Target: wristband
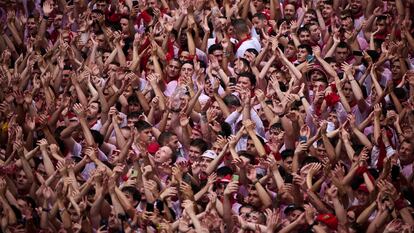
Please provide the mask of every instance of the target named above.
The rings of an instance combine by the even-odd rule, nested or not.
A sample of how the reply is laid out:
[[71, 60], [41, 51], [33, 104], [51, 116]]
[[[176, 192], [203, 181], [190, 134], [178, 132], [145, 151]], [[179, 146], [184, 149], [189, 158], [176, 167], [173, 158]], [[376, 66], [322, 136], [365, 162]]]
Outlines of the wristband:
[[50, 17], [45, 15], [44, 14], [43, 19], [48, 20], [49, 18]]

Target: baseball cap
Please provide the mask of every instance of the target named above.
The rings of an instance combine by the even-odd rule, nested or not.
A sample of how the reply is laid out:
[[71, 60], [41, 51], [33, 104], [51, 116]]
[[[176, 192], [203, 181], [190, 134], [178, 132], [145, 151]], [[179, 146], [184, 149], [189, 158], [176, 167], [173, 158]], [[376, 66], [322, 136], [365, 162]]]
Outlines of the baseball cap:
[[218, 156], [217, 155], [213, 150], [206, 150], [202, 155], [202, 157], [206, 157], [209, 158], [214, 159]]
[[327, 214], [321, 214], [317, 215], [316, 220], [319, 222], [323, 223], [329, 227], [331, 229], [332, 229], [336, 230], [338, 225], [338, 220], [334, 215], [330, 213], [325, 213]]

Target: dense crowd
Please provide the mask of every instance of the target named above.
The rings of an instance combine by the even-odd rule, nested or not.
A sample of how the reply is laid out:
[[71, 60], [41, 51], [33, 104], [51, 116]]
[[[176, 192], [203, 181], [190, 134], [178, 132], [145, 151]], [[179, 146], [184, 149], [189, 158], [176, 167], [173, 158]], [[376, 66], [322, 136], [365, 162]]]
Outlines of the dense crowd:
[[414, 232], [414, 49], [414, 0], [99, 0], [0, 0], [0, 232], [152, 232], [173, 233], [240, 232], [269, 233], [307, 232], [324, 233], [334, 232], [405, 233]]

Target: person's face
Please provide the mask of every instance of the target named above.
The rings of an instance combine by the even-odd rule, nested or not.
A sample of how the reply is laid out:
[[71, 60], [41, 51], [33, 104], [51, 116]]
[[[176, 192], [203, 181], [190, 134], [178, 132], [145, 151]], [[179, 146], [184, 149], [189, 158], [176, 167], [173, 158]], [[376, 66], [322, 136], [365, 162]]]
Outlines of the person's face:
[[53, 25], [55, 28], [56, 29], [60, 27], [61, 27], [63, 15], [56, 15], [53, 21]]
[[304, 24], [306, 24], [310, 22], [316, 18], [312, 13], [305, 13], [304, 18]]
[[354, 211], [349, 211], [348, 210], [347, 215], [348, 222], [352, 223], [355, 222], [356, 218], [355, 213]]
[[362, 1], [360, 0], [351, 0], [350, 3], [350, 8], [353, 13], [357, 13], [361, 11], [362, 7]]
[[191, 135], [191, 137], [189, 138], [194, 139], [201, 139], [203, 136], [199, 130], [192, 128]]
[[136, 117], [128, 117], [127, 121], [127, 125], [132, 128], [134, 125], [139, 119]]
[[292, 172], [292, 168], [293, 158], [290, 156], [288, 157], [284, 160], [283, 159], [283, 164], [282, 164], [284, 169], [288, 172], [290, 173]]
[[266, 25], [266, 22], [265, 21], [258, 18], [259, 17], [254, 17], [253, 20], [253, 22], [252, 22], [255, 28], [255, 29], [260, 30], [260, 29], [264, 29]]
[[319, 80], [323, 78], [324, 77], [322, 73], [318, 70], [315, 70], [311, 72], [310, 77], [311, 80]]
[[30, 32], [37, 30], [37, 25], [34, 18], [28, 18], [27, 22], [26, 23], [27, 28], [29, 31]]
[[171, 162], [171, 158], [173, 151], [168, 146], [164, 146], [160, 148], [159, 149], [155, 154], [154, 159], [154, 160], [157, 164], [161, 164], [167, 162]]
[[254, 6], [258, 12], [263, 10], [265, 7], [264, 1], [262, 0], [252, 0]]
[[43, 164], [40, 164], [37, 169], [37, 171], [42, 177], [46, 178], [47, 176], [47, 174], [45, 168]]
[[179, 57], [179, 59], [181, 62], [190, 61], [190, 53], [187, 51], [182, 51]]
[[321, 32], [318, 25], [312, 25], [312, 27], [311, 25], [309, 29], [310, 31], [310, 36], [312, 41], [317, 42], [321, 39]]
[[94, 118], [98, 115], [99, 111], [99, 104], [95, 102], [91, 102], [93, 103], [89, 104], [88, 108], [87, 112], [88, 110], [88, 117], [90, 118]]
[[157, 8], [159, 8], [157, 0], [147, 0], [148, 7], [150, 7], [154, 9]]
[[240, 76], [238, 79], [237, 85], [238, 85], [242, 88], [246, 90], [251, 90], [253, 87], [251, 83], [249, 78], [248, 77]]
[[130, 192], [124, 191], [123, 192], [124, 194], [130, 204], [135, 207], [136, 205], [137, 207], [138, 201], [134, 199], [132, 194]]
[[412, 161], [414, 157], [414, 149], [412, 144], [411, 143], [403, 142], [401, 145], [399, 150], [398, 151], [399, 157], [401, 162], [405, 164], [406, 164]]
[[252, 208], [248, 207], [241, 207], [239, 211], [239, 214], [246, 222], [248, 218], [249, 219], [252, 212], [253, 212]]
[[376, 27], [375, 31], [376, 30], [379, 30], [379, 32], [385, 32], [386, 30], [386, 21], [384, 20], [377, 20], [375, 25]]
[[214, 159], [212, 159], [204, 156], [200, 158], [200, 167], [201, 171], [204, 171], [202, 172], [206, 171], [206, 170], [208, 166], [212, 161]]
[[250, 215], [250, 216], [247, 221], [250, 222], [257, 224], [261, 224], [262, 221], [261, 220], [260, 213], [256, 211], [253, 211]]
[[108, 222], [109, 228], [113, 229], [120, 228], [121, 224], [120, 220], [117, 215], [114, 208], [112, 207], [109, 217], [109, 221]]
[[192, 77], [194, 70], [193, 66], [191, 64], [187, 63], [185, 63], [181, 68], [181, 75], [185, 77]]
[[247, 68], [245, 65], [241, 60], [237, 59], [234, 64], [234, 72], [237, 74], [243, 73], [243, 72], [247, 71], [248, 66]]
[[96, 37], [96, 41], [98, 44], [98, 48], [104, 48], [105, 46], [105, 36], [103, 35], [99, 35], [97, 36]]
[[366, 204], [368, 202], [369, 198], [369, 197], [368, 193], [367, 193], [363, 191], [357, 190], [356, 193], [356, 198], [360, 203], [362, 205]]
[[307, 31], [303, 31], [297, 36], [299, 36], [299, 40], [301, 44], [309, 44], [310, 42], [310, 33]]
[[195, 161], [201, 156], [202, 152], [201, 152], [200, 148], [199, 148], [195, 146], [190, 146], [188, 153], [189, 157], [191, 161]]
[[307, 55], [309, 55], [308, 51], [304, 48], [299, 48], [298, 51], [297, 56], [297, 60], [302, 63], [303, 62], [307, 61], [306, 60]]
[[287, 4], [285, 7], [284, 11], [285, 15], [285, 17], [287, 20], [291, 20], [294, 19], [296, 11], [295, 12], [295, 8], [294, 5], [290, 4]]
[[170, 78], [174, 78], [177, 77], [181, 68], [179, 62], [175, 60], [171, 60], [168, 65], [166, 69], [167, 73], [167, 74]]
[[210, 108], [212, 109], [214, 113], [219, 117], [217, 118], [221, 118], [222, 114], [220, 107], [217, 101], [215, 101]]
[[336, 60], [338, 63], [342, 63], [345, 62], [345, 61], [348, 56], [348, 50], [347, 48], [343, 48], [339, 47], [337, 48], [336, 48], [335, 52], [335, 56]]
[[243, 56], [243, 57], [251, 63], [252, 62], [253, 62], [256, 57], [254, 53], [247, 51], [246, 51]]
[[18, 199], [17, 202], [18, 207], [22, 210], [26, 211], [26, 210], [31, 212], [32, 210], [32, 209], [25, 200], [21, 199]]
[[141, 108], [140, 104], [138, 103], [130, 103], [128, 106], [128, 111], [131, 112], [139, 112]]
[[101, 10], [105, 12], [105, 11], [107, 7], [107, 3], [104, 1], [100, 1], [96, 3], [96, 9], [97, 9]]
[[296, 47], [294, 45], [288, 44], [288, 45], [285, 50], [285, 54], [287, 58], [291, 58], [295, 57], [296, 53]]
[[16, 178], [16, 184], [18, 189], [21, 190], [26, 189], [28, 187], [29, 183], [28, 184], [28, 179], [24, 171], [22, 170], [21, 170], [17, 173]]
[[110, 54], [109, 52], [104, 52], [102, 55], [102, 60], [105, 64], [105, 61], [109, 58]]
[[223, 54], [224, 56], [223, 50], [215, 50], [213, 53], [213, 54], [217, 59], [220, 65], [222, 63], [223, 59]]
[[144, 144], [148, 144], [151, 140], [152, 135], [151, 133], [151, 129], [145, 129], [140, 132], [139, 133], [139, 137], [140, 141], [144, 143]]
[[323, 9], [321, 13], [322, 13], [322, 17], [325, 19], [327, 19], [331, 17], [333, 12], [333, 8], [332, 5], [326, 4], [325, 3]]
[[349, 31], [350, 30], [352, 29], [354, 25], [351, 17], [346, 17], [341, 19], [341, 24], [344, 29]]
[[300, 210], [295, 210], [291, 211], [287, 216], [287, 219], [291, 222], [295, 221], [302, 213], [302, 211]]
[[120, 20], [120, 22], [121, 28], [123, 33], [129, 33], [129, 21], [127, 19], [123, 18]]
[[319, 91], [322, 91], [326, 89], [327, 85], [325, 82], [317, 81], [316, 81], [313, 86], [313, 92], [315, 93]]
[[393, 75], [393, 79], [399, 79], [401, 76], [401, 66], [399, 61], [397, 60], [393, 62], [391, 67], [391, 71]]
[[346, 98], [349, 101], [347, 102], [351, 102], [353, 99], [353, 95], [352, 88], [350, 83], [345, 83], [342, 89], [343, 89], [343, 93]]
[[179, 144], [178, 137], [174, 135], [170, 138], [170, 139], [167, 145], [174, 151], [178, 150], [179, 146]]
[[261, 204], [262, 204], [258, 195], [258, 193], [256, 189], [252, 187], [251, 187], [245, 201], [250, 205], [257, 207], [261, 206]]
[[252, 139], [249, 138], [247, 141], [246, 148], [246, 150], [254, 153], [257, 152], [256, 148]]
[[328, 121], [333, 123], [335, 126], [335, 128], [338, 128], [340, 123], [337, 116], [334, 112], [331, 112], [328, 117], [327, 119]]

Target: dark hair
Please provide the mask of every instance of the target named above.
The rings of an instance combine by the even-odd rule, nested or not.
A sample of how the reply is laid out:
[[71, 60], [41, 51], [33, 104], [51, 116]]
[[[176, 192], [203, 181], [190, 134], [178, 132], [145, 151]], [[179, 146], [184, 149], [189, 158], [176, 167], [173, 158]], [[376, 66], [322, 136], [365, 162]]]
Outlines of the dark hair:
[[237, 106], [235, 107], [241, 106], [240, 100], [234, 95], [232, 94], [228, 94], [230, 95], [226, 95], [223, 99], [223, 100], [227, 107], [228, 106]]
[[221, 135], [225, 137], [229, 137], [232, 133], [232, 130], [230, 124], [224, 121], [220, 123], [221, 127], [221, 132], [220, 130], [219, 135]]
[[232, 23], [234, 30], [235, 33], [238, 34], [244, 34], [242, 33], [248, 34], [249, 32], [249, 28], [245, 20], [243, 19], [234, 19]]
[[94, 139], [94, 141], [99, 145], [97, 146], [101, 146], [104, 142], [104, 137], [99, 131], [95, 130], [90, 130], [91, 133]]
[[140, 202], [141, 200], [141, 194], [137, 188], [130, 186], [126, 186], [121, 189], [122, 192], [126, 192], [130, 194], [135, 201]]
[[312, 49], [310, 45], [306, 44], [302, 44], [298, 46], [298, 49], [306, 49], [309, 54], [312, 54]]
[[249, 159], [250, 163], [251, 164], [255, 164], [255, 156], [250, 152], [245, 150], [241, 150], [237, 152], [239, 156], [244, 157], [248, 159]]
[[239, 73], [239, 78], [242, 77], [247, 77], [254, 88], [256, 85], [256, 78], [254, 74], [249, 72], [244, 72], [240, 74]]
[[254, 14], [252, 18], [256, 17], [261, 20], [267, 20], [267, 18], [265, 14], [260, 12], [259, 12], [255, 14]]
[[284, 150], [280, 153], [280, 154], [282, 158], [282, 160], [286, 160], [287, 158], [295, 156], [294, 155], [294, 151], [291, 149], [286, 149]]
[[275, 123], [269, 127], [271, 128], [269, 129], [279, 129], [283, 130], [283, 128], [281, 123]]
[[207, 150], [209, 149], [208, 143], [202, 139], [194, 139], [190, 142], [190, 146], [197, 147], [199, 150], [200, 148], [201, 153], [203, 153]]
[[223, 49], [222, 45], [218, 43], [211, 45], [208, 49], [208, 54], [213, 54], [215, 51], [220, 50], [222, 51]]
[[347, 43], [343, 41], [342, 41], [338, 43], [337, 48], [345, 48], [349, 49], [349, 47]]
[[129, 96], [127, 100], [128, 102], [128, 104], [139, 104], [139, 101], [136, 95], [133, 95]]
[[306, 26], [309, 24], [305, 25], [305, 26], [298, 29], [297, 32], [298, 35], [303, 32], [307, 32], [310, 33], [310, 31]]
[[336, 58], [334, 57], [326, 57], [324, 60], [328, 63], [336, 63]]
[[233, 170], [229, 167], [228, 166], [225, 166], [221, 167], [216, 170], [217, 176], [222, 177], [226, 176], [227, 175], [231, 175], [233, 174]]
[[250, 48], [245, 51], [253, 53], [255, 56], [258, 56], [259, 52], [257, 50], [253, 48]]
[[140, 120], [136, 122], [135, 123], [134, 125], [138, 132], [140, 132], [144, 130], [152, 128], [151, 124], [150, 124], [147, 122], [143, 120]]
[[160, 145], [160, 146], [164, 146], [168, 144], [168, 139], [169, 141], [172, 136], [175, 136], [175, 134], [171, 132], [167, 131], [163, 132], [159, 135], [158, 140], [157, 140]]

